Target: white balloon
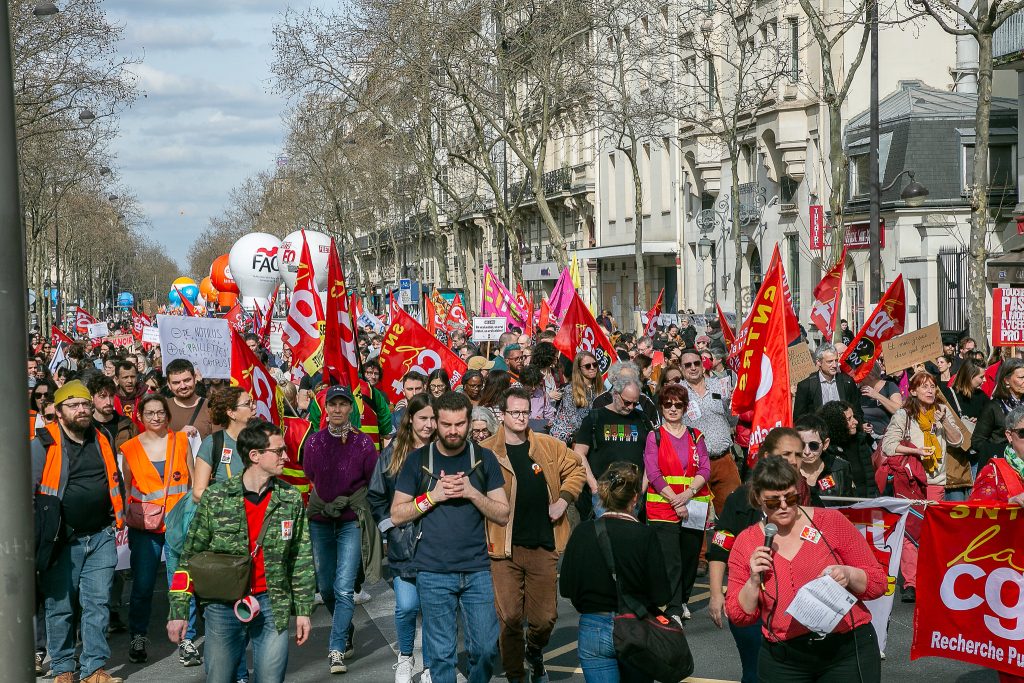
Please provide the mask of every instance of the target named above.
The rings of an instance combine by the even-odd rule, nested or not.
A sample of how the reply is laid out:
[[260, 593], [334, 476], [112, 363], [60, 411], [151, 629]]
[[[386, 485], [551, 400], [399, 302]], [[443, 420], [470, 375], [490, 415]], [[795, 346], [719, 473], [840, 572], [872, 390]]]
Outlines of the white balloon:
[[282, 242], [282, 249], [280, 263], [280, 273], [283, 280], [290, 289], [294, 289], [301, 255], [303, 232], [310, 251], [314, 274], [316, 289], [320, 290], [326, 288], [331, 239], [328, 235], [314, 231], [307, 230], [296, 231], [286, 236]]
[[279, 257], [281, 250], [281, 241], [274, 236], [266, 233], [250, 233], [240, 238], [232, 247], [229, 254], [229, 265], [231, 274], [237, 285], [241, 296], [245, 299], [255, 298], [266, 299], [280, 283], [279, 264]]

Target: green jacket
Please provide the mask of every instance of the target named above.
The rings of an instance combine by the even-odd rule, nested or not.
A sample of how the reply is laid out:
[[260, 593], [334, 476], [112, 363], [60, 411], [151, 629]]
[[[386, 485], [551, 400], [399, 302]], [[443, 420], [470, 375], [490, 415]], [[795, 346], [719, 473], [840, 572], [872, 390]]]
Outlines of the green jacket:
[[[311, 616], [315, 587], [314, 567], [305, 511], [300, 492], [278, 478], [274, 483], [266, 513], [271, 519], [264, 541], [263, 549], [266, 580], [275, 626], [279, 632], [287, 629], [290, 616]], [[249, 541], [241, 474], [215, 483], [206, 490], [187, 534], [178, 570], [187, 572], [192, 557], [205, 550], [240, 556], [249, 554]], [[169, 620], [187, 619], [189, 611], [189, 594], [171, 592]], [[281, 521], [291, 520], [291, 539], [283, 539]]]

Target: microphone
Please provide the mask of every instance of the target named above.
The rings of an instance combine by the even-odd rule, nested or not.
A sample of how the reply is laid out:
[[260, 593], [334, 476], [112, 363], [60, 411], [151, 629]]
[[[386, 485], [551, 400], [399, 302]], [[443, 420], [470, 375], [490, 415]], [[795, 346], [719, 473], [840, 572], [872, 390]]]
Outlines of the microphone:
[[[764, 545], [770, 549], [771, 549], [774, 538], [778, 532], [778, 527], [773, 523], [768, 523], [765, 527], [765, 538]], [[759, 572], [758, 580], [760, 581], [764, 578]]]

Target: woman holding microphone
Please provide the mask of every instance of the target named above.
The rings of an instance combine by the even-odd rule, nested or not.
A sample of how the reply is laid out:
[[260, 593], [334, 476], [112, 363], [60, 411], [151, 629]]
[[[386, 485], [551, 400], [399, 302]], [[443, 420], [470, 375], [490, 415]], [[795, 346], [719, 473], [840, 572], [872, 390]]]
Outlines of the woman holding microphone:
[[[887, 577], [861, 533], [839, 511], [823, 508], [806, 508], [798, 504], [798, 472], [781, 457], [764, 457], [755, 467], [750, 484], [751, 504], [765, 513], [764, 521], [746, 529], [737, 537], [729, 557], [729, 583], [725, 609], [731, 622], [742, 627], [761, 621], [764, 638], [757, 665], [760, 679], [773, 681], [792, 680], [844, 683], [851, 681], [874, 683], [881, 680], [879, 646], [864, 601], [879, 597], [886, 591]], [[800, 587], [826, 574], [857, 598], [857, 602], [831, 632], [819, 638], [787, 613]], [[764, 544], [769, 523], [778, 529], [769, 547]]]

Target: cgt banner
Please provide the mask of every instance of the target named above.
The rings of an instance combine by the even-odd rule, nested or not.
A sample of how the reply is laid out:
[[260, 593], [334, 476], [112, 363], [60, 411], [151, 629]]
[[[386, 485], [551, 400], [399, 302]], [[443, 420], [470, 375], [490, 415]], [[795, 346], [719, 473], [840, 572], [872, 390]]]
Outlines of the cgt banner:
[[402, 378], [407, 372], [416, 371], [426, 376], [438, 369], [443, 369], [448, 373], [453, 387], [459, 384], [467, 369], [466, 363], [438, 340], [404, 310], [398, 309], [392, 312], [392, 321], [386, 332], [380, 353], [382, 376], [378, 387], [393, 402], [402, 397]]
[[1024, 677], [1024, 520], [1024, 509], [1016, 506], [969, 502], [929, 505], [925, 513], [920, 544], [917, 591], [911, 659], [934, 656], [959, 660]]

